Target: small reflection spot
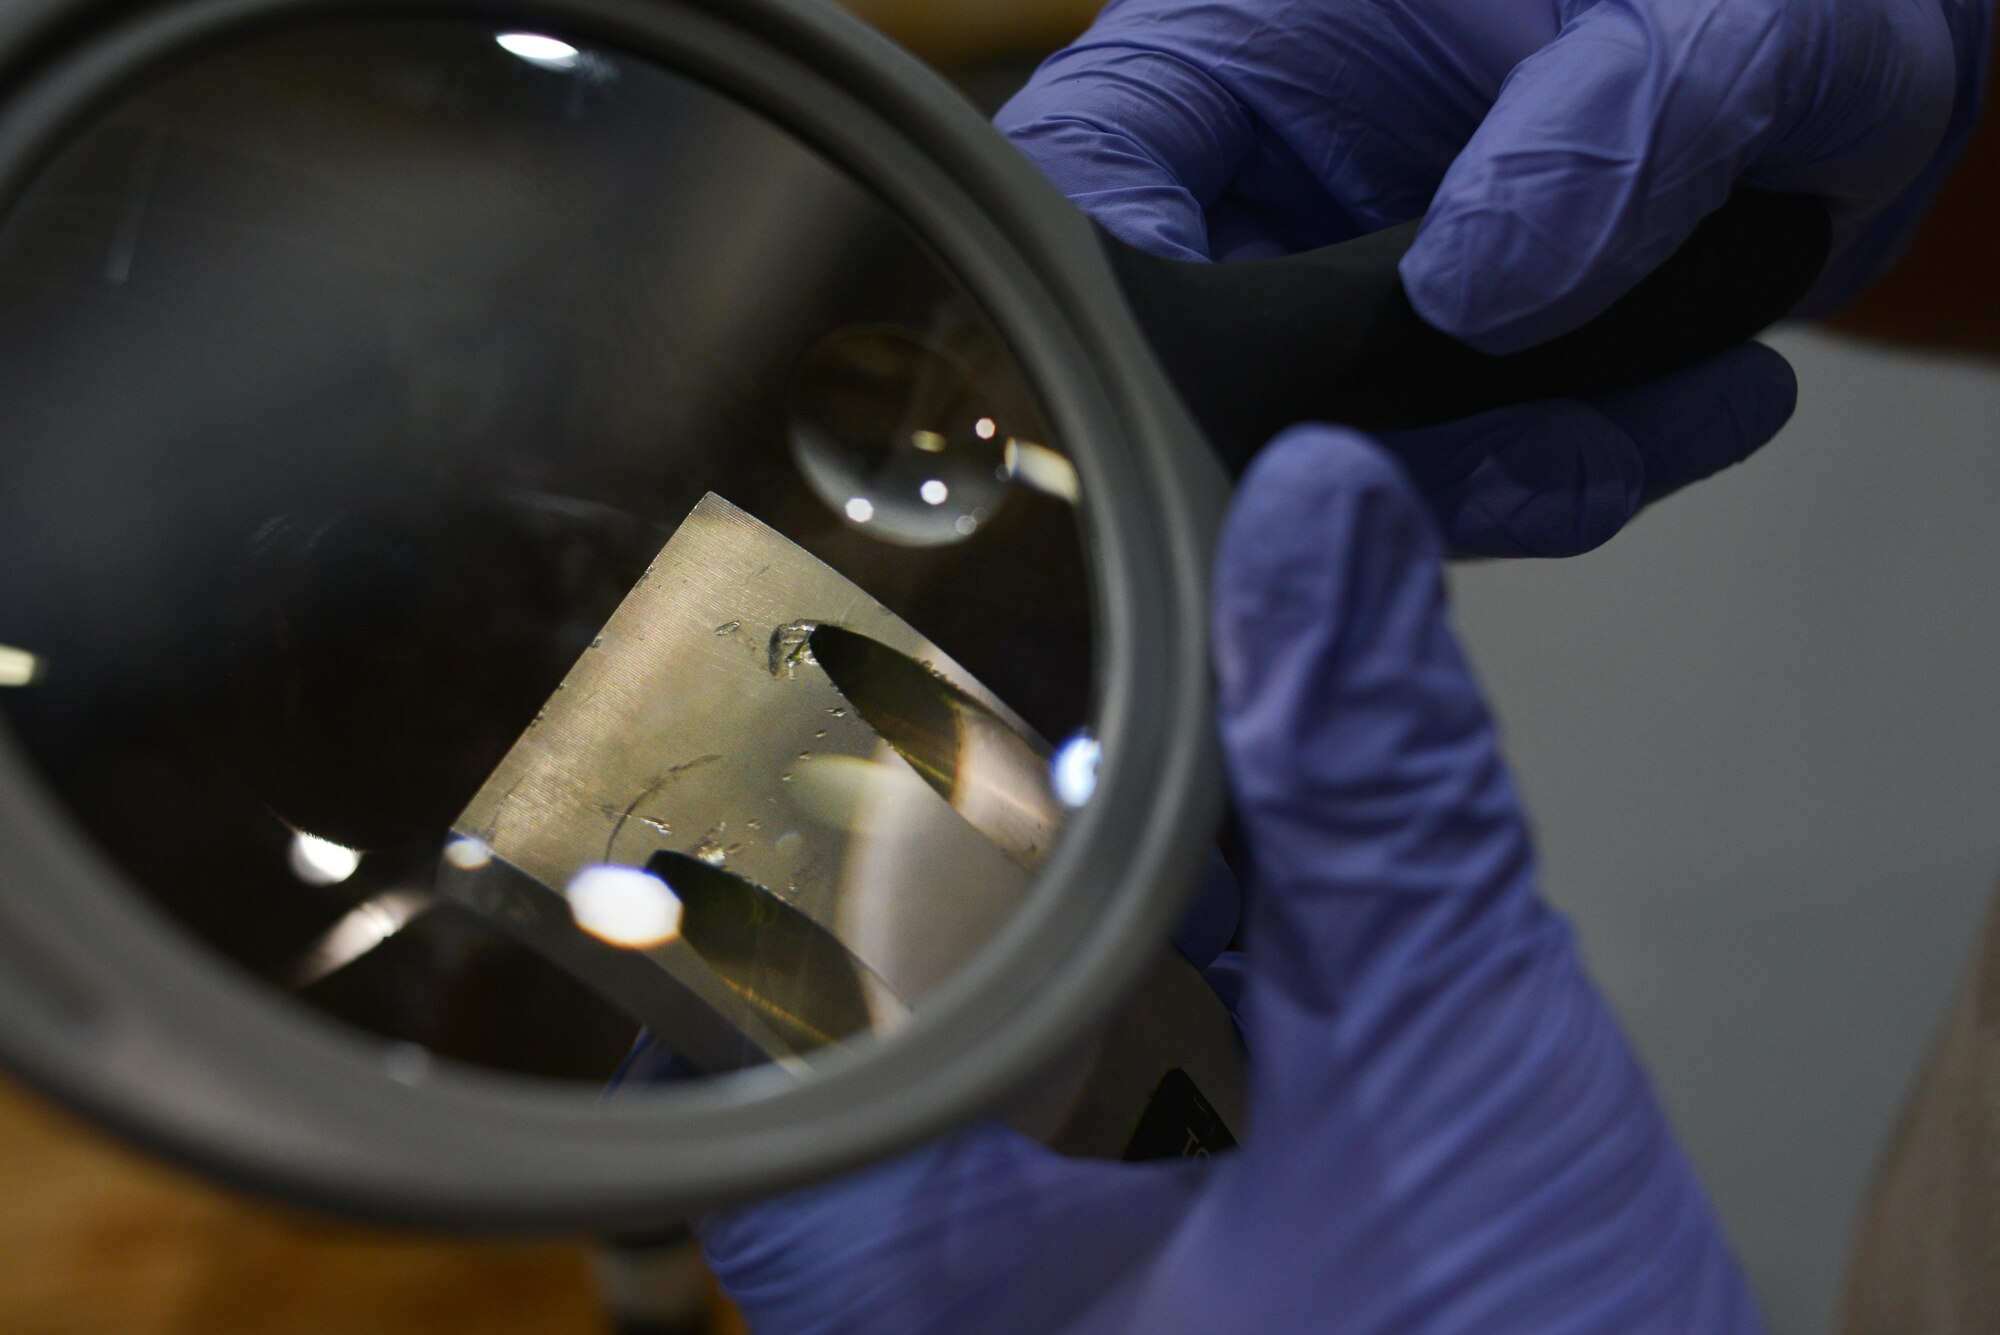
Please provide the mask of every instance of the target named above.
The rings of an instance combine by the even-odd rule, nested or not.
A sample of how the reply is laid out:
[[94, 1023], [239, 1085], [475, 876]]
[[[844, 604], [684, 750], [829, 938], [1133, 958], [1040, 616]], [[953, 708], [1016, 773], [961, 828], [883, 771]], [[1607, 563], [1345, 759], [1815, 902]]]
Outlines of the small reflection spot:
[[1043, 445], [1019, 440], [1009, 440], [1005, 448], [1003, 466], [1008, 475], [1043, 493], [1074, 504], [1080, 500], [1081, 484], [1074, 465], [1063, 455]]
[[856, 523], [867, 523], [874, 518], [875, 508], [872, 502], [862, 497], [853, 497], [846, 502], [845, 513], [850, 520]]
[[1051, 783], [1056, 796], [1065, 806], [1075, 809], [1085, 806], [1094, 794], [1101, 751], [1101, 743], [1087, 734], [1079, 733], [1071, 738], [1058, 749], [1051, 763]]
[[679, 937], [683, 912], [682, 903], [663, 879], [637, 868], [599, 864], [585, 869], [569, 882], [567, 895], [575, 922], [586, 931], [613, 945], [644, 950], [663, 945]]
[[354, 875], [361, 863], [361, 853], [304, 832], [297, 832], [287, 855], [291, 869], [300, 880], [314, 886], [328, 886], [344, 882]]
[[36, 655], [25, 650], [0, 644], [0, 687], [21, 687], [33, 685], [40, 680], [43, 672], [43, 661]]
[[465, 871], [478, 871], [489, 865], [492, 860], [492, 850], [484, 841], [469, 837], [457, 837], [448, 843], [444, 851], [445, 860], [455, 868]]
[[573, 68], [579, 62], [580, 54], [577, 48], [558, 39], [544, 35], [525, 33], [502, 33], [494, 38], [501, 48], [525, 61], [546, 68], [562, 70]]
[[920, 489], [920, 495], [926, 503], [933, 506], [942, 505], [949, 497], [949, 489], [946, 483], [937, 479], [931, 479], [924, 482]]
[[989, 417], [983, 417], [976, 422], [974, 430], [980, 440], [993, 440], [998, 430], [996, 421]]

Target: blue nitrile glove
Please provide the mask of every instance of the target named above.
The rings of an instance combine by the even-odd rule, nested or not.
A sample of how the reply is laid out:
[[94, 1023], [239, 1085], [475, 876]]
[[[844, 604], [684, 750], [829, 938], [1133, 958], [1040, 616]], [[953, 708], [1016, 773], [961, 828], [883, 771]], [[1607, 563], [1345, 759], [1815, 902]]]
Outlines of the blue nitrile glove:
[[1538, 899], [1532, 846], [1487, 713], [1446, 620], [1440, 532], [1403, 472], [1365, 438], [1326, 427], [1296, 427], [1253, 462], [1235, 500], [1216, 575], [1215, 639], [1228, 767], [1252, 867], [1246, 882], [1247, 952], [1213, 967], [1236, 978], [1253, 1071], [1244, 1147], [1211, 1161], [1132, 1165], [1065, 1159], [997, 1125], [975, 1127], [876, 1169], [709, 1221], [702, 1232], [715, 1271], [761, 1335], [845, 1332], [957, 1335], [1081, 1332], [1397, 1335], [1728, 1335], [1760, 1328], [1754, 1306], [1707, 1203], [1613, 1017], [1585, 975], [1568, 927]]
[[[1899, 250], [1977, 119], [1990, 40], [1991, 0], [1114, 0], [1081, 41], [1046, 64], [997, 122], [1061, 188], [1116, 235], [1158, 254], [1229, 260], [1308, 249], [1423, 216], [1422, 232], [1401, 268], [1416, 309], [1438, 328], [1492, 353], [1528, 347], [1582, 324], [1663, 260], [1737, 185], [1824, 195], [1836, 206], [1837, 254], [1808, 307], [1820, 312], [1855, 292]], [[1429, 452], [1482, 463], [1493, 478], [1418, 475], [1427, 492], [1449, 491], [1441, 511], [1453, 545], [1470, 552], [1560, 554], [1603, 542], [1639, 505], [1740, 458], [1775, 433], [1792, 408], [1792, 378], [1776, 355], [1745, 348], [1665, 383], [1552, 415], [1535, 408], [1496, 413], [1485, 429], [1507, 441], [1499, 455], [1432, 444]]]

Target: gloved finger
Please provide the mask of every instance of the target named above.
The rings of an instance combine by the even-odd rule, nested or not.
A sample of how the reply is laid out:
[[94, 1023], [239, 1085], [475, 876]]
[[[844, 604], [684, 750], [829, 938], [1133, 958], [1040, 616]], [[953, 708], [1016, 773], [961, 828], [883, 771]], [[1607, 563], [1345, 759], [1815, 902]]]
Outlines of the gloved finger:
[[[1216, 577], [1216, 645], [1227, 761], [1250, 866], [1246, 1021], [1254, 1054], [1250, 1123], [1242, 1153], [1221, 1165], [1176, 1241], [1176, 1256], [1259, 1278], [1248, 1293], [1172, 1285], [1170, 1266], [1128, 1329], [1173, 1312], [1191, 1329], [1311, 1330], [1325, 1323], [1325, 1274], [1342, 1276], [1340, 1326], [1356, 1331], [1757, 1331], [1756, 1312], [1700, 1190], [1614, 1020], [1585, 975], [1566, 927], [1536, 896], [1531, 843], [1488, 714], [1445, 617], [1441, 536], [1406, 474], [1366, 438], [1321, 426], [1290, 431], [1251, 465], [1225, 528]], [[1312, 1220], [1315, 1265], [1273, 1267], [1260, 1260], [1296, 1221]]]
[[[1882, 32], [1832, 31], [1832, 17], [1772, 0], [1600, 0], [1568, 23], [1556, 40], [1515, 67], [1497, 101], [1445, 178], [1401, 271], [1416, 309], [1434, 325], [1488, 352], [1512, 352], [1584, 324], [1668, 257], [1738, 183], [1879, 201], [1919, 172], [1946, 131], [1956, 80], [1949, 32], [1932, 5], [1863, 6], [1850, 21]], [[1797, 93], [1794, 72], [1804, 68], [1839, 90], [1836, 106]]]
[[1572, 555], [1593, 549], [1615, 535], [1639, 509], [1644, 481], [1644, 463], [1633, 440], [1603, 415], [1576, 401], [1552, 400], [1498, 409], [1446, 425], [1384, 434], [1381, 443], [1410, 470], [1455, 554], [1466, 556], [1547, 557]]
[[[1190, 259], [1210, 258], [1204, 208], [1223, 192], [1238, 164], [1254, 143], [1255, 132], [1245, 108], [1186, 52], [1149, 43], [1140, 30], [1105, 22], [1048, 61], [994, 119], [996, 124], [1063, 192], [1114, 235], [1153, 254]], [[1201, 32], [1184, 26], [1171, 34], [1178, 41]]]
[[1787, 362], [1766, 347], [1747, 345], [1646, 385], [1584, 402], [1550, 401], [1505, 408], [1442, 426], [1383, 434], [1382, 443], [1409, 471], [1433, 508], [1453, 553], [1473, 556], [1556, 557], [1589, 551], [1615, 535], [1644, 505], [1742, 459], [1773, 437], [1789, 418], [1796, 401], [1796, 381]]
[[[1446, 619], [1442, 536], [1404, 473], [1367, 438], [1331, 427], [1299, 427], [1279, 438], [1254, 461], [1239, 487], [1221, 542], [1215, 582], [1215, 638], [1225, 752], [1251, 867], [1251, 991], [1246, 1017], [1255, 1045], [1302, 1014], [1364, 1022], [1343, 1009], [1365, 997], [1380, 1003], [1451, 983], [1460, 969], [1497, 967], [1542, 945], [1552, 922], [1535, 897], [1530, 839], [1498, 750], [1492, 721]], [[1305, 1079], [1299, 1064], [1263, 1053], [1259, 1069], [1284, 1068]]]
[[[1066, 1159], [996, 1122], [964, 1129], [892, 1161], [821, 1185], [708, 1218], [698, 1228], [711, 1269], [755, 1330], [966, 1335], [970, 1332], [1067, 1329], [1122, 1274], [1142, 1264], [1174, 1227], [1198, 1192], [1198, 1172], [1189, 1164], [1130, 1165]], [[1041, 1259], [1029, 1284], [1019, 1272], [1026, 1239]]]
[[1638, 448], [1645, 469], [1641, 504], [1648, 505], [1743, 461], [1770, 441], [1790, 419], [1797, 402], [1797, 379], [1788, 360], [1764, 344], [1750, 343], [1722, 354], [1698, 366], [1645, 385], [1596, 397], [1591, 406], [1629, 435]]

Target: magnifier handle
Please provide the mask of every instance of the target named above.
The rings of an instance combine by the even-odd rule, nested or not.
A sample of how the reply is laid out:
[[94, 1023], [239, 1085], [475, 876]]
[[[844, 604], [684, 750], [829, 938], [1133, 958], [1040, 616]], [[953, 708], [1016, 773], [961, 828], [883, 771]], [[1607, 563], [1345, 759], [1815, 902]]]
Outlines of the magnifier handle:
[[1752, 337], [1793, 309], [1819, 275], [1829, 254], [1832, 221], [1824, 204], [1813, 197], [1742, 191], [1706, 219], [1676, 253], [1599, 316], [1575, 331], [1518, 354], [1485, 355], [1424, 323], [1405, 294], [1397, 266], [1418, 231], [1413, 222], [1319, 250], [1274, 260], [1219, 264], [1160, 259], [1105, 237], [1115, 271], [1156, 352], [1225, 463], [1239, 471], [1270, 436], [1297, 420], [1323, 420], [1370, 428], [1424, 425], [1528, 400], [1582, 396], [1639, 383], [1692, 364]]

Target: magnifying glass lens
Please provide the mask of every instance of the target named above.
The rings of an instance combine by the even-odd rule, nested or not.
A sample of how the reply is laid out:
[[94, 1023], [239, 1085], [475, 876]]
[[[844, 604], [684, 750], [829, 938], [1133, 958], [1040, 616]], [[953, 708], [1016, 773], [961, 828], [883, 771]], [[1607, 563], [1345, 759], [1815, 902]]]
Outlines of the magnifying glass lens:
[[325, 25], [246, 40], [153, 76], [76, 130], [0, 231], [0, 722], [113, 867], [222, 955], [277, 989], [410, 1052], [600, 1085], [624, 1066], [677, 1080], [766, 1065], [802, 1073], [828, 1048], [895, 1031], [1019, 908], [1075, 802], [1076, 741], [1090, 735], [1094, 644], [1076, 471], [989, 317], [883, 203], [791, 134], [699, 82], [580, 40], [453, 20]]

